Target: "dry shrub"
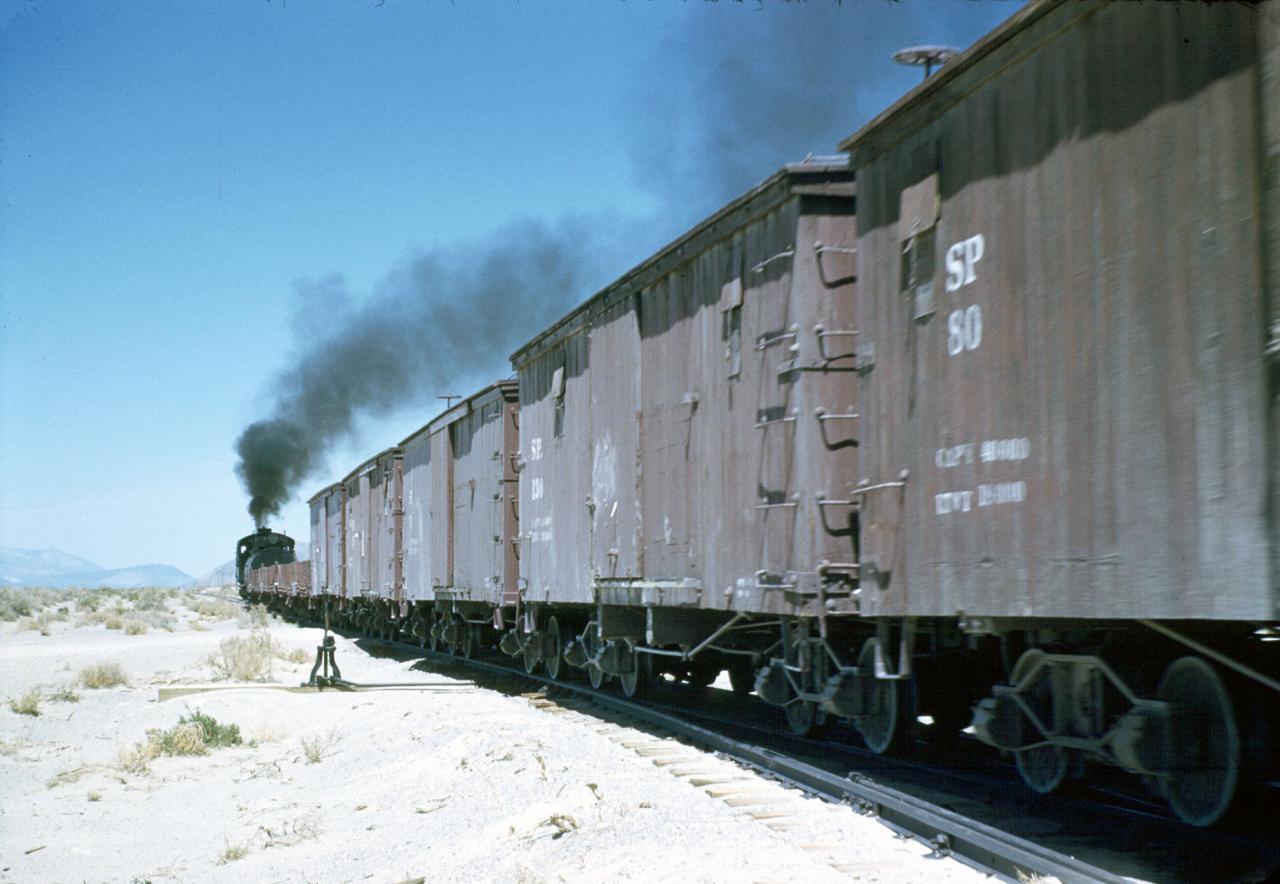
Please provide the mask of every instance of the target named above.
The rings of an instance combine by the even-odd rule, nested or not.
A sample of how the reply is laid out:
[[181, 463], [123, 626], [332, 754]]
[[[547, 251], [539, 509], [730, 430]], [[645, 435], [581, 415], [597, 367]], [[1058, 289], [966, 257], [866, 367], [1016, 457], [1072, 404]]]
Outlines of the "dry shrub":
[[90, 791], [87, 797], [88, 801], [93, 802], [97, 802], [101, 800], [102, 796], [100, 792], [94, 791]]
[[125, 634], [131, 636], [144, 634], [148, 631], [148, 627], [146, 623], [131, 618], [125, 622], [124, 629]]
[[188, 628], [192, 631], [209, 631], [209, 626], [203, 622], [203, 620], [197, 618], [188, 622]]
[[40, 715], [39, 709], [40, 695], [37, 689], [31, 689], [20, 696], [9, 700], [9, 705], [13, 713], [34, 716]]
[[282, 649], [277, 650], [277, 654], [281, 659], [294, 664], [304, 664], [310, 662], [312, 658], [306, 649], [302, 648], [295, 648], [285, 653]]
[[63, 785], [72, 784], [77, 782], [86, 775], [100, 769], [101, 765], [82, 765], [73, 769], [60, 772], [50, 779], [46, 784], [46, 788], [53, 789]]
[[208, 617], [217, 621], [229, 619], [236, 617], [242, 612], [241, 607], [226, 601], [201, 599], [195, 602], [193, 606], [189, 606], [195, 613], [202, 617]]
[[579, 828], [579, 822], [573, 817], [567, 814], [553, 814], [545, 820], [539, 823], [539, 827], [548, 827], [556, 830], [550, 835], [553, 840], [557, 839]]
[[161, 755], [174, 756], [199, 756], [208, 754], [210, 749], [240, 745], [242, 741], [238, 724], [222, 724], [212, 717], [198, 711], [181, 717], [176, 725], [166, 730], [152, 729], [147, 732], [147, 740], [122, 749], [118, 756], [118, 765], [128, 772], [138, 774], [146, 773], [150, 762]]
[[211, 654], [208, 661], [218, 679], [240, 681], [265, 681], [271, 679], [274, 649], [271, 637], [266, 632], [254, 630], [247, 636], [234, 636], [221, 642], [217, 651]]
[[74, 599], [78, 594], [79, 590], [67, 589], [59, 589], [47, 587], [28, 588], [26, 591], [31, 600], [33, 607], [38, 610], [47, 607], [52, 607], [66, 603]]
[[44, 608], [65, 604], [75, 596], [75, 591], [42, 587], [17, 589], [9, 587], [0, 587], [0, 621], [11, 622], [40, 613]]
[[263, 848], [281, 846], [292, 846], [307, 840], [318, 838], [320, 830], [317, 818], [313, 816], [259, 826], [259, 833], [264, 836]]
[[130, 600], [135, 611], [167, 611], [167, 601], [177, 595], [177, 590], [169, 588], [148, 587], [126, 591], [125, 597]]
[[106, 662], [92, 665], [81, 670], [79, 677], [82, 686], [89, 689], [111, 688], [128, 684], [128, 678], [121, 666], [113, 662]]
[[241, 844], [233, 844], [226, 842], [224, 848], [220, 853], [217, 860], [217, 865], [224, 865], [230, 862], [239, 860], [247, 856], [249, 852], [249, 846]]
[[207, 746], [213, 748], [223, 748], [243, 744], [239, 726], [235, 724], [222, 724], [211, 716], [197, 710], [190, 715], [179, 719], [179, 725], [190, 724], [196, 726], [199, 730], [202, 742]]
[[255, 631], [267, 628], [270, 623], [270, 615], [265, 605], [255, 604], [246, 611], [241, 611], [238, 619], [240, 627], [248, 627]]
[[182, 723], [167, 731], [161, 732], [162, 750], [164, 754], [186, 756], [192, 756], [208, 754], [208, 750], [201, 727], [195, 723]]
[[50, 632], [50, 625], [57, 620], [66, 620], [66, 616], [59, 617], [48, 612], [42, 611], [32, 616], [26, 616], [18, 620], [16, 627], [17, 631], [37, 631], [43, 636], [48, 636]]
[[108, 614], [95, 608], [78, 614], [74, 622], [74, 626], [86, 626], [105, 623]]
[[149, 763], [159, 755], [159, 748], [153, 741], [149, 740], [130, 746], [122, 747], [117, 756], [117, 764], [123, 770], [129, 773], [140, 775], [149, 772]]
[[168, 609], [144, 611], [141, 615], [143, 621], [153, 628], [163, 629], [168, 632], [172, 632], [177, 622], [175, 616]]
[[309, 738], [305, 737], [300, 740], [303, 754], [308, 764], [316, 764], [329, 754], [329, 751], [338, 740], [338, 734], [336, 729], [326, 734]]
[[16, 621], [33, 613], [31, 601], [24, 592], [10, 588], [0, 588], [0, 620], [8, 622]]
[[52, 702], [79, 702], [80, 696], [69, 686], [63, 686], [48, 697]]
[[123, 628], [124, 624], [124, 620], [119, 614], [111, 613], [104, 618], [103, 622], [107, 629], [112, 630], [119, 630]]

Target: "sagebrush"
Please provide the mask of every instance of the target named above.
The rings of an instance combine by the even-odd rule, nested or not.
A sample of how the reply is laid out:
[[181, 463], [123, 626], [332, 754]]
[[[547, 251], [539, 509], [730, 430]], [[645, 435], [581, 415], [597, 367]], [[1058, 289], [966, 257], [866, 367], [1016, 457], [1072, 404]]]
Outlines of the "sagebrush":
[[37, 689], [32, 689], [19, 696], [9, 700], [9, 705], [12, 711], [18, 714], [33, 716], [39, 716], [39, 704], [42, 697]]
[[86, 667], [80, 671], [79, 678], [81, 685], [88, 689], [98, 689], [116, 687], [128, 684], [128, 677], [121, 666], [117, 663], [111, 662], [103, 662]]
[[214, 671], [216, 678], [237, 681], [266, 681], [272, 677], [275, 648], [270, 635], [264, 631], [256, 629], [246, 636], [234, 636], [222, 641], [216, 651], [207, 660]]
[[146, 741], [122, 749], [118, 758], [119, 766], [128, 772], [139, 774], [147, 772], [149, 762], [163, 755], [172, 756], [198, 756], [207, 754], [212, 749], [241, 745], [243, 741], [238, 724], [226, 724], [219, 722], [211, 716], [197, 710], [191, 714], [182, 716], [174, 726], [168, 729], [148, 729]]

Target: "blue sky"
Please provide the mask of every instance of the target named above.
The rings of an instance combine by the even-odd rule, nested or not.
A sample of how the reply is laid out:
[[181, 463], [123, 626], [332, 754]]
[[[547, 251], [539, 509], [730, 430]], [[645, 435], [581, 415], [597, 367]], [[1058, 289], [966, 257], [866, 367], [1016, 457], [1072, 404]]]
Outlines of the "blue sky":
[[[427, 252], [465, 258], [467, 250], [499, 248], [517, 221], [574, 226], [592, 262], [576, 302], [787, 160], [825, 152], [920, 80], [920, 73], [890, 63], [891, 51], [916, 43], [967, 46], [1017, 9], [1014, 2], [754, 2], [690, 0], [286, 2], [60, 2], [6, 0], [0, 4], [0, 546], [56, 547], [111, 568], [158, 560], [198, 575], [229, 558], [234, 539], [252, 529], [232, 445], [246, 425], [271, 413], [275, 377], [295, 363], [319, 330], [332, 335], [406, 263]], [[403, 407], [363, 413], [273, 525], [306, 538], [306, 496], [430, 419], [439, 393], [465, 393], [508, 371], [509, 342], [474, 341], [474, 363], [456, 368], [453, 389], [419, 389]], [[342, 277], [344, 298], [326, 303], [307, 282]]]

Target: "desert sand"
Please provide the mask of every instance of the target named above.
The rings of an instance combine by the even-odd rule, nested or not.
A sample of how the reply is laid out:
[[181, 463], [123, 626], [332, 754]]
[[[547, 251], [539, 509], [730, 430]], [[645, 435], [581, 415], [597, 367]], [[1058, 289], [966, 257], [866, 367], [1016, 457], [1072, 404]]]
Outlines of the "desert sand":
[[[518, 882], [675, 881], [684, 882], [971, 881], [984, 877], [951, 859], [929, 858], [927, 849], [850, 810], [790, 790], [710, 753], [530, 697], [481, 688], [399, 659], [374, 657], [339, 636], [337, 654], [344, 676], [355, 681], [448, 683], [443, 689], [296, 693], [226, 680], [225, 668], [210, 664], [235, 648], [269, 648], [269, 684], [296, 685], [305, 679], [321, 633], [174, 594], [152, 604], [151, 626], [126, 632], [134, 600], [108, 600], [127, 627], [109, 628], [100, 606], [93, 622], [64, 601], [62, 619], [0, 623], [0, 698], [0, 754], [0, 882], [102, 881]], [[241, 744], [224, 747], [184, 746], [204, 754], [166, 754], [159, 749], [164, 731], [182, 749], [180, 720], [198, 713], [239, 728]], [[86, 688], [86, 667], [118, 665], [129, 681], [116, 687]], [[159, 689], [182, 685], [223, 687], [162, 700]]]

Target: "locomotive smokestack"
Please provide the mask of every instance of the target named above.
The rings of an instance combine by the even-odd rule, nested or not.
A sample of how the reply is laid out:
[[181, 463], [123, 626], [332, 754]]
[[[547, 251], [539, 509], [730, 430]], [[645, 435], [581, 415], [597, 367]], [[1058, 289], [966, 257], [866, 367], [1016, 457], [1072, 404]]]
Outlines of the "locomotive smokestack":
[[334, 309], [354, 301], [341, 276], [297, 284], [299, 356], [274, 379], [271, 413], [246, 427], [234, 445], [240, 458], [236, 470], [250, 498], [248, 509], [259, 527], [280, 510], [300, 484], [320, 466], [325, 453], [336, 440], [350, 436], [359, 416], [385, 416], [399, 409], [430, 402], [438, 389], [448, 389], [471, 377], [507, 374], [507, 355], [535, 330], [548, 326], [582, 298], [608, 261], [601, 254], [611, 243], [585, 223], [571, 222], [554, 227], [527, 221], [510, 225], [478, 244], [424, 253], [396, 268], [356, 309]]

